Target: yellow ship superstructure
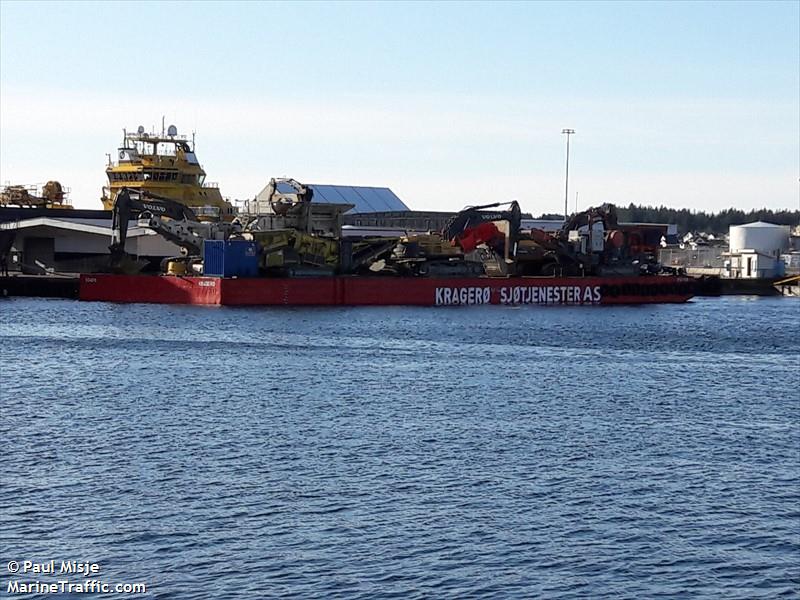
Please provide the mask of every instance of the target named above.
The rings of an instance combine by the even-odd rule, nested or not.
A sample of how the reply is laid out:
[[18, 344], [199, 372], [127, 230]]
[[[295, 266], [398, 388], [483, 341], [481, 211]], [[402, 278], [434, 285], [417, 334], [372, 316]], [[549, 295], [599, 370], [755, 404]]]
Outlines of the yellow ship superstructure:
[[106, 210], [112, 209], [118, 193], [122, 188], [135, 188], [188, 205], [201, 220], [221, 220], [230, 221], [236, 216], [237, 210], [229, 201], [223, 198], [217, 184], [206, 182], [206, 173], [200, 165], [194, 152], [194, 143], [177, 134], [175, 126], [171, 125], [164, 134], [147, 133], [141, 125], [135, 134], [124, 132], [123, 143], [118, 149], [116, 162], [110, 159], [106, 171], [109, 185], [103, 188], [102, 204]]

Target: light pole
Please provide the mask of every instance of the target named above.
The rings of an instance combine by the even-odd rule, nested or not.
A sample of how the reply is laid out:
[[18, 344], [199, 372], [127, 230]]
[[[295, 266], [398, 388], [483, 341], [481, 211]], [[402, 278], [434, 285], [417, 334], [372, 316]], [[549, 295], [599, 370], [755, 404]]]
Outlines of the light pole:
[[561, 134], [566, 134], [567, 138], [566, 151], [566, 165], [565, 188], [565, 206], [564, 215], [565, 223], [568, 218], [568, 189], [569, 167], [569, 150], [570, 136], [576, 132], [572, 129], [566, 128], [562, 130]]

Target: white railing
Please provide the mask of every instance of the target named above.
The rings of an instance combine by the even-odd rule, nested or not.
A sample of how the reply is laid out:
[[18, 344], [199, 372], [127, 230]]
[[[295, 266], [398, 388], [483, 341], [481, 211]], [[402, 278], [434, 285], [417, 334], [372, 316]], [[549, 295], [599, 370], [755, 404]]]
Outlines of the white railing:
[[190, 207], [197, 217], [211, 217], [218, 218], [220, 215], [220, 208], [213, 206], [196, 206]]

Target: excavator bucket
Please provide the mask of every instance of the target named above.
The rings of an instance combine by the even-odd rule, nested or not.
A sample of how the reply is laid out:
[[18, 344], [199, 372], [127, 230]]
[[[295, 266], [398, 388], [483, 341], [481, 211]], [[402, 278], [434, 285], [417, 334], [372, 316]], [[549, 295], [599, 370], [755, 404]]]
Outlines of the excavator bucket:
[[148, 260], [138, 259], [131, 255], [124, 252], [122, 255], [117, 255], [111, 254], [107, 271], [111, 273], [118, 274], [132, 275], [140, 273], [148, 264]]

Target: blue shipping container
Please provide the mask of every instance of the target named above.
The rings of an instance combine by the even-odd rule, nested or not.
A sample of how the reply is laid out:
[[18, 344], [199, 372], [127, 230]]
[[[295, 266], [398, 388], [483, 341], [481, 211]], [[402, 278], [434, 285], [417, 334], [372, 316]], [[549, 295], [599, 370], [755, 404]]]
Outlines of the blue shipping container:
[[203, 244], [203, 267], [204, 275], [220, 277], [253, 277], [258, 275], [258, 245], [255, 241], [239, 240], [222, 241], [218, 240], [205, 240]]

